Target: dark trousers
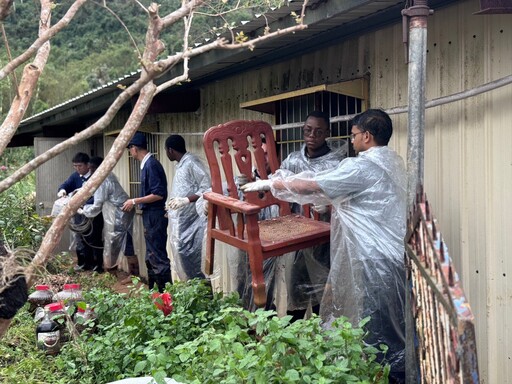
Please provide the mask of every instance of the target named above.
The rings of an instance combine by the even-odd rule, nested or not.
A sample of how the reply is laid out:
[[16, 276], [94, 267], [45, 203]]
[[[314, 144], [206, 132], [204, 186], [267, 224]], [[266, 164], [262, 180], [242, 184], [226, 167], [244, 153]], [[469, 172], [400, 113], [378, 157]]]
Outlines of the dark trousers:
[[[85, 269], [91, 269], [95, 267], [101, 270], [103, 266], [103, 225], [104, 223], [102, 213], [92, 219], [91, 229], [85, 233], [82, 237], [82, 241], [84, 246], [84, 259]], [[77, 253], [78, 256], [78, 250]]]
[[127, 232], [125, 248], [124, 249], [124, 255], [127, 256], [131, 256], [135, 255], [135, 250], [134, 248], [132, 235], [128, 232]]
[[149, 287], [151, 290], [156, 282], [159, 292], [163, 292], [166, 282], [172, 282], [171, 276], [170, 261], [168, 257], [166, 248], [167, 242], [167, 226], [168, 222], [163, 210], [144, 210], [142, 215], [143, 221], [146, 249], [145, 259], [148, 272], [148, 279]]

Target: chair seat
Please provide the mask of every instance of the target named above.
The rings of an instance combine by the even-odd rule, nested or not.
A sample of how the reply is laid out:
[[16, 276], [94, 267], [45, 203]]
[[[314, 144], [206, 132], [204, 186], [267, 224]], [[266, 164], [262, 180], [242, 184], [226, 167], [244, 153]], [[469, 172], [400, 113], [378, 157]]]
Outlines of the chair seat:
[[260, 238], [263, 252], [268, 252], [278, 248], [282, 248], [283, 244], [291, 246], [313, 240], [318, 241], [318, 237], [323, 236], [330, 237], [330, 224], [325, 222], [309, 219], [303, 216], [294, 214], [277, 217], [272, 219], [261, 221], [259, 223]]
[[[330, 225], [329, 223], [307, 218], [303, 216], [291, 214], [257, 222], [259, 223], [259, 241], [262, 253], [264, 259], [320, 244], [330, 241]], [[217, 228], [212, 230], [211, 235], [234, 246], [247, 251], [249, 246], [248, 238], [242, 239], [233, 236], [228, 229], [224, 230]]]

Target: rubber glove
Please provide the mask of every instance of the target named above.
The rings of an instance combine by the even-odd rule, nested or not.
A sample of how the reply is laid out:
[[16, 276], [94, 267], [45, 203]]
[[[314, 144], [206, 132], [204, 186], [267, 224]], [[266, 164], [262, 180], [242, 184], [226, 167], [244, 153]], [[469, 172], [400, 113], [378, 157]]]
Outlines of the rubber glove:
[[66, 190], [62, 189], [58, 191], [57, 196], [59, 198], [61, 198], [67, 195], [67, 194]]
[[263, 191], [269, 191], [271, 188], [271, 181], [269, 180], [256, 180], [258, 181], [251, 182], [244, 185], [239, 188], [244, 192]]
[[244, 185], [250, 182], [250, 178], [243, 174], [241, 174], [235, 178], [235, 183], [238, 187], [239, 188]]
[[328, 212], [329, 208], [329, 206], [325, 205], [313, 205], [312, 209], [315, 211], [320, 214], [324, 214]]
[[189, 199], [186, 197], [176, 197], [172, 199], [171, 199], [169, 203], [169, 208], [172, 210], [178, 210], [187, 205], [190, 203]]

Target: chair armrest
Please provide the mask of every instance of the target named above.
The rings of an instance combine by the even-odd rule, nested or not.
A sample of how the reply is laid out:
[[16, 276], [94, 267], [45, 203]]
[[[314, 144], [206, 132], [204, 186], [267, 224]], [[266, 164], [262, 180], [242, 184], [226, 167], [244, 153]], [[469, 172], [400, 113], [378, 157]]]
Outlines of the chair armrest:
[[234, 212], [241, 213], [249, 215], [259, 213], [261, 209], [260, 206], [229, 197], [215, 192], [205, 192], [203, 195], [204, 199], [213, 204], [229, 209]]

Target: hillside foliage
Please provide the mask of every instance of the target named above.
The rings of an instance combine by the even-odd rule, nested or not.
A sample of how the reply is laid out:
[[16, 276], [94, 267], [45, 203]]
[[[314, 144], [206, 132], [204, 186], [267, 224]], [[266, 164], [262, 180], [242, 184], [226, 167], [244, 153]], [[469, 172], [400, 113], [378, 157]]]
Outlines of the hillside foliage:
[[[139, 52], [143, 51], [145, 35], [148, 23], [146, 11], [134, 0], [117, 0], [106, 3], [109, 8], [105, 8], [100, 2], [87, 2], [68, 26], [52, 39], [50, 57], [40, 80], [35, 96], [25, 117], [32, 115], [115, 80], [137, 70], [139, 66]], [[192, 44], [204, 42], [243, 20], [248, 20], [261, 9], [256, 6], [260, 1], [263, 5], [267, 0], [256, 0], [254, 8], [225, 13], [222, 17], [214, 16], [231, 8], [236, 4], [235, 0], [221, 1], [211, 1], [196, 14], [190, 36]], [[15, 57], [28, 48], [38, 36], [39, 5], [37, 1], [14, 1], [11, 13], [4, 22], [11, 57]], [[181, 50], [183, 34], [182, 24], [178, 23], [161, 37], [167, 47], [163, 56], [171, 55]], [[11, 77], [0, 83], [0, 115], [4, 118], [14, 96], [14, 79]], [[62, 0], [55, 3], [52, 18], [52, 26], [61, 18], [72, 4], [72, 0]], [[180, 7], [181, 0], [164, 0], [160, 6], [160, 13], [165, 14]], [[5, 41], [0, 52], [0, 63], [3, 67], [9, 61]], [[149, 6], [150, 1], [140, 1], [145, 7]], [[21, 76], [21, 67], [17, 72], [17, 78]]]

